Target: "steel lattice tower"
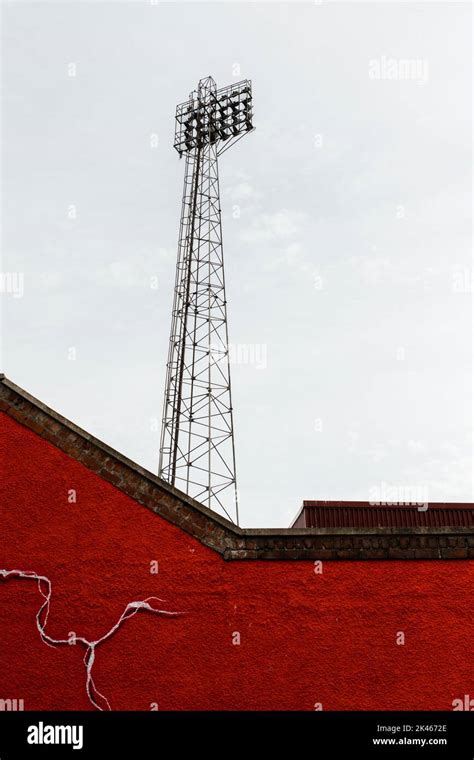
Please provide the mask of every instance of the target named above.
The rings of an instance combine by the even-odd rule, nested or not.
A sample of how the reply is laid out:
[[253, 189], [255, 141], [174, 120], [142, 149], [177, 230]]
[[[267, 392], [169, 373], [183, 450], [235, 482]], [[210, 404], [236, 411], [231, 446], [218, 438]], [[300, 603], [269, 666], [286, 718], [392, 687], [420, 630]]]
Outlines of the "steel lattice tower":
[[211, 76], [200, 81], [197, 90], [191, 93], [188, 100], [177, 107], [174, 147], [186, 160], [179, 238], [175, 287], [166, 381], [160, 451], [159, 476], [194, 498], [238, 523], [238, 507], [227, 321], [218, 166], [218, 156], [253, 128], [251, 83], [247, 80], [218, 90]]

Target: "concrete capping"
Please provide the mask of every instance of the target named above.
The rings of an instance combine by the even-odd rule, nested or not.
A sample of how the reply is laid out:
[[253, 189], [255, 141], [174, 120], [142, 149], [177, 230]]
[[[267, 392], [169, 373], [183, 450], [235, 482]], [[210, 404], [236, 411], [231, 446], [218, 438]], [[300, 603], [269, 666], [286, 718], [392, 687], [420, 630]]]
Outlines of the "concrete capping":
[[194, 500], [94, 437], [51, 409], [3, 376], [0, 376], [0, 410], [41, 437], [144, 506], [197, 539], [203, 544], [217, 552], [226, 560], [379, 560], [474, 559], [474, 526], [470, 528], [342, 528], [308, 529], [304, 528], [242, 529]]

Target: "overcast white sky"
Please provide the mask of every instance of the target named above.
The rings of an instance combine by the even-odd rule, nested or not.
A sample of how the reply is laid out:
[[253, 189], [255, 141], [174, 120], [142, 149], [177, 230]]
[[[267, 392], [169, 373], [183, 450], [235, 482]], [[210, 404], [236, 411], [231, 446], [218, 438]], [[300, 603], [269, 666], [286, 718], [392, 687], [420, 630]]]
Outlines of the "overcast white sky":
[[[184, 164], [173, 149], [174, 111], [202, 77], [212, 74], [220, 87], [245, 77], [253, 80], [256, 131], [226, 153], [220, 163], [230, 340], [255, 352], [257, 362], [232, 366], [241, 522], [244, 526], [287, 526], [303, 499], [369, 499], [374, 487], [422, 487], [430, 500], [472, 501], [471, 33], [469, 3], [281, 3], [16, 2], [3, 5], [3, 271], [24, 273], [24, 297], [2, 293], [3, 369], [8, 377], [77, 424], [156, 473]], [[400, 78], [399, 59], [417, 60], [409, 79]], [[396, 61], [390, 79], [382, 59]]]

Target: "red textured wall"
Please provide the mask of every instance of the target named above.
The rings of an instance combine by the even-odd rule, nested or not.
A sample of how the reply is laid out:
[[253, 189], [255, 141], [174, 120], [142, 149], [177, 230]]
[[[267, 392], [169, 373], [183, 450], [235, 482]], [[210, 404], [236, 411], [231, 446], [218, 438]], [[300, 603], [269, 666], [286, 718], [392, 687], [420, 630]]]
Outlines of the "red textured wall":
[[[52, 579], [53, 593], [48, 632], [59, 639], [72, 632], [96, 640], [114, 624], [128, 602], [154, 594], [165, 599], [167, 608], [187, 612], [182, 618], [164, 619], [145, 612], [137, 614], [97, 651], [94, 675], [98, 689], [108, 697], [114, 709], [148, 710], [153, 702], [161, 709], [312, 709], [318, 701], [326, 710], [375, 709], [451, 709], [453, 699], [474, 693], [473, 610], [474, 561], [408, 561], [324, 562], [322, 575], [315, 574], [312, 561], [257, 561], [225, 562], [220, 556], [143, 507], [12, 419], [2, 415], [2, 498], [0, 568], [33, 570]], [[34, 617], [41, 600], [34, 581], [11, 580], [0, 583], [0, 698], [25, 699], [25, 709], [92, 709], [84, 690], [83, 649], [76, 645], [51, 649], [40, 641]], [[77, 504], [68, 504], [68, 489], [77, 490]], [[150, 574], [150, 561], [159, 561], [159, 575]], [[405, 646], [395, 645], [398, 631], [405, 632]], [[240, 632], [241, 646], [232, 645], [232, 633]]]

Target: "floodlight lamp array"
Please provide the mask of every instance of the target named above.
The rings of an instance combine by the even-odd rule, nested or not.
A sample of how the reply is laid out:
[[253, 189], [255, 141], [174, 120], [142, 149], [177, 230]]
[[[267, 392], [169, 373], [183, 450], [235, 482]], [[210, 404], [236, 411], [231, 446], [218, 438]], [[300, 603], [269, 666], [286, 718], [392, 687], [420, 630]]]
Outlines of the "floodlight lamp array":
[[226, 141], [232, 138], [240, 136], [253, 129], [252, 89], [250, 80], [245, 80], [234, 85], [229, 86], [216, 91], [208, 90], [193, 92], [188, 101], [178, 105], [176, 113], [176, 129], [174, 146], [180, 155], [204, 146]]

